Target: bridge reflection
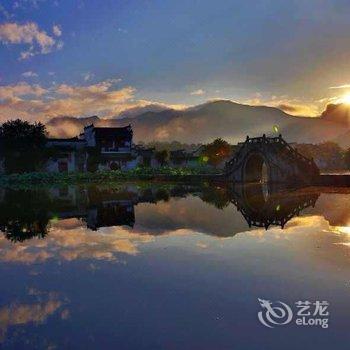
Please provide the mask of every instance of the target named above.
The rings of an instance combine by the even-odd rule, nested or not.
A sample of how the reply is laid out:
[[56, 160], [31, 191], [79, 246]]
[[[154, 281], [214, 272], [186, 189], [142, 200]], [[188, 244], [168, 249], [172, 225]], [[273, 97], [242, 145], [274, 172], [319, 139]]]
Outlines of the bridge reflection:
[[[138, 219], [135, 210], [136, 206], [147, 203], [158, 204], [152, 209], [161, 211], [166, 202], [171, 203], [175, 200], [181, 198], [198, 198], [220, 210], [232, 210], [234, 205], [244, 218], [249, 227], [256, 226], [268, 229], [272, 224], [283, 228], [288, 221], [309, 206], [314, 206], [320, 193], [312, 191], [306, 192], [287, 190], [279, 186], [270, 184], [254, 185], [211, 186], [207, 185], [172, 185], [166, 184], [154, 186], [146, 185], [125, 184], [112, 187], [108, 186], [80, 186], [58, 187], [46, 189], [16, 190], [12, 189], [0, 190], [0, 229], [8, 239], [16, 242], [35, 237], [43, 238], [49, 233], [51, 225], [61, 220], [74, 218], [79, 219], [82, 225], [91, 230], [98, 230], [103, 227], [126, 226], [133, 228]], [[209, 234], [223, 235], [218, 231], [210, 230]], [[186, 210], [186, 202], [183, 202], [183, 209]], [[174, 211], [173, 216], [182, 214]], [[188, 228], [190, 224], [181, 223]], [[217, 222], [217, 226], [223, 225]]]
[[280, 186], [266, 183], [253, 185], [237, 186], [233, 188], [230, 197], [232, 202], [242, 214], [250, 227], [254, 226], [268, 228], [270, 225], [279, 226], [283, 228], [288, 221], [295, 216], [299, 215], [303, 210], [311, 206], [314, 207], [318, 198], [321, 193], [296, 191], [288, 191]]

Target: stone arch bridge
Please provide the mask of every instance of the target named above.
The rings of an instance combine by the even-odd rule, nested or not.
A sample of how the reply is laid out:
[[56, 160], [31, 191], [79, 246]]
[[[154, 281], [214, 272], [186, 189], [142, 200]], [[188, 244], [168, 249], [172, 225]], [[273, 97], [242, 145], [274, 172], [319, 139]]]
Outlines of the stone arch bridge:
[[278, 137], [266, 137], [264, 134], [262, 137], [250, 138], [247, 136], [245, 142], [239, 144], [239, 148], [232, 159], [226, 163], [225, 169], [225, 173], [228, 180], [237, 183], [257, 183], [266, 182], [292, 184], [298, 185], [313, 184], [319, 178], [320, 172], [313, 159], [309, 159], [302, 155], [284, 140], [280, 134]]

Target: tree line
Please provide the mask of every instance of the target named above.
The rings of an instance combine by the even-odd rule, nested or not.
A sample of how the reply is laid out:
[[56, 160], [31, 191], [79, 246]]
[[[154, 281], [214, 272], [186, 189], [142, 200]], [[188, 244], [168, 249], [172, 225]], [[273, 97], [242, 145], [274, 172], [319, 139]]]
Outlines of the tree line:
[[[6, 173], [15, 173], [34, 172], [41, 171], [48, 158], [52, 155], [50, 150], [45, 147], [47, 139], [47, 132], [45, 126], [41, 123], [31, 123], [19, 119], [7, 121], [0, 126], [0, 154]], [[227, 160], [232, 157], [237, 147], [220, 138], [218, 138], [213, 141], [205, 144], [186, 144], [175, 141], [167, 142], [154, 142], [143, 145], [155, 148], [155, 157], [161, 165], [168, 165], [171, 151], [182, 149], [189, 154], [197, 149], [200, 163], [206, 164], [216, 167], [221, 165]], [[342, 149], [337, 143], [328, 141], [318, 144], [297, 144], [293, 145], [300, 153], [309, 158], [313, 158], [321, 169], [335, 170], [344, 169], [350, 169], [350, 147], [346, 150]]]

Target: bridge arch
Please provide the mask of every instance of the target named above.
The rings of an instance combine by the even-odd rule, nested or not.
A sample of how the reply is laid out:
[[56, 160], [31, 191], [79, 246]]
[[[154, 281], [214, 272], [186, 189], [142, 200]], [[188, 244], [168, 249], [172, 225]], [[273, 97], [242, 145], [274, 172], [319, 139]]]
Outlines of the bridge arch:
[[312, 183], [319, 175], [319, 170], [313, 160], [306, 158], [289, 145], [281, 136], [277, 137], [267, 137], [264, 135], [261, 137], [251, 138], [247, 137], [246, 141], [238, 145], [239, 147], [234, 156], [230, 161], [226, 163], [225, 172], [228, 179], [234, 182], [252, 183], [253, 182], [257, 183], [264, 182], [281, 183], [306, 184]]
[[243, 182], [247, 182], [260, 183], [268, 182], [270, 173], [269, 163], [262, 152], [257, 152], [255, 151], [248, 154], [242, 167], [242, 174]]

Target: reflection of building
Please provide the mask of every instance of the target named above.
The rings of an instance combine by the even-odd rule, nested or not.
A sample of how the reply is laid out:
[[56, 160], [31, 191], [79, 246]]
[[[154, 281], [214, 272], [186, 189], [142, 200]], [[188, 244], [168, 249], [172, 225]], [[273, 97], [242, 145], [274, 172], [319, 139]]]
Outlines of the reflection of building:
[[93, 230], [96, 230], [101, 227], [122, 226], [128, 226], [133, 227], [135, 222], [134, 204], [132, 201], [126, 200], [124, 201], [120, 200], [116, 201], [103, 202], [99, 205], [95, 207], [88, 209], [86, 219], [87, 227]]
[[47, 208], [49, 212], [48, 216], [60, 219], [78, 218], [86, 222], [87, 227], [93, 230], [97, 230], [102, 227], [119, 226], [128, 226], [133, 227], [135, 222], [135, 215], [134, 206], [140, 203], [157, 203], [158, 201], [167, 200], [171, 197], [183, 197], [190, 193], [199, 190], [190, 186], [180, 185], [174, 186], [166, 190], [155, 187], [139, 188], [135, 185], [131, 184], [116, 188], [94, 186], [86, 187], [67, 186], [51, 188], [48, 193], [51, 199], [51, 205]]

